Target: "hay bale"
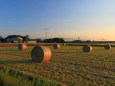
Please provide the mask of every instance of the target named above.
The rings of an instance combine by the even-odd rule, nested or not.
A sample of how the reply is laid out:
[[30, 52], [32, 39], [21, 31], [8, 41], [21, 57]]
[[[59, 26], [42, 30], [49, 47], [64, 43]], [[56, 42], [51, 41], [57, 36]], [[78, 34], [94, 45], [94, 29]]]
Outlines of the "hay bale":
[[27, 48], [26, 44], [19, 44], [18, 46], [18, 50], [26, 50]]
[[54, 44], [53, 47], [55, 49], [59, 49], [60, 47], [60, 45], [58, 44]]
[[108, 44], [103, 47], [106, 49], [110, 49], [111, 47], [112, 46]]
[[51, 58], [51, 51], [48, 47], [44, 46], [36, 46], [32, 49], [31, 53], [31, 57], [33, 61], [38, 62], [40, 63], [49, 61]]
[[83, 52], [91, 52], [92, 51], [92, 47], [90, 45], [86, 45], [84, 46], [83, 47]]

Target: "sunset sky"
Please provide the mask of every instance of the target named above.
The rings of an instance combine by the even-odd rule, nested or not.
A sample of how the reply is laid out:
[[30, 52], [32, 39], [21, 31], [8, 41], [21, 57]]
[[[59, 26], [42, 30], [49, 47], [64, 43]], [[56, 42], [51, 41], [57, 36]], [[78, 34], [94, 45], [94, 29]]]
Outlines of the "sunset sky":
[[[46, 32], [48, 33], [48, 38], [58, 37], [67, 38], [72, 38], [77, 39], [78, 37], [82, 40], [108, 40], [115, 41], [115, 0], [0, 0], [0, 36], [5, 37], [12, 34], [19, 35], [30, 35], [30, 38], [45, 38]], [[44, 30], [47, 29], [49, 30]]]

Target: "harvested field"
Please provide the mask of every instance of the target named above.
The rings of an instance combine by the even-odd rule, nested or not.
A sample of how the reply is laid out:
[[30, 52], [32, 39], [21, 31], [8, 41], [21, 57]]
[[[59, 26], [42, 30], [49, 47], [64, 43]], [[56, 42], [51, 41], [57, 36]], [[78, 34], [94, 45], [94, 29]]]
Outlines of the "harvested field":
[[53, 49], [53, 46], [46, 46], [49, 47], [51, 49], [52, 53], [52, 57], [50, 61], [46, 63], [42, 63], [32, 62], [31, 57], [31, 51], [34, 46], [28, 46], [27, 50], [23, 51], [18, 51], [17, 47], [0, 47], [0, 66], [3, 67], [7, 67], [15, 69], [19, 71], [24, 74], [27, 74], [33, 77], [38, 77], [42, 79], [46, 79], [55, 80], [59, 83], [60, 83], [66, 86], [91, 86], [89, 85], [96, 86], [101, 86], [99, 85], [108, 86], [113, 86], [115, 85], [114, 80], [115, 82], [115, 47], [113, 47], [109, 50], [105, 50], [104, 47], [98, 47], [93, 46], [93, 51], [90, 53], [88, 53], [82, 52], [82, 46], [69, 46], [65, 45], [67, 46], [61, 46], [61, 48], [59, 49]]

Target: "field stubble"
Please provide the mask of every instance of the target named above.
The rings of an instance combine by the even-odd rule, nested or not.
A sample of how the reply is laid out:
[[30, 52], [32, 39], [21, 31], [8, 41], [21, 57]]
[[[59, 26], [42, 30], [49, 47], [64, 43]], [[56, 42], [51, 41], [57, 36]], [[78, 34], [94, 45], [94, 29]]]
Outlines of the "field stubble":
[[50, 61], [46, 63], [40, 63], [32, 62], [31, 57], [31, 51], [33, 47], [34, 46], [28, 46], [28, 49], [24, 51], [18, 51], [17, 47], [0, 47], [0, 66], [10, 67], [11, 68], [16, 69], [25, 74], [38, 77], [44, 79], [46, 78], [52, 80], [54, 79], [60, 83], [63, 83], [64, 85], [73, 86], [82, 86], [87, 85], [96, 86], [101, 85], [114, 86], [115, 76], [115, 47], [113, 47], [109, 50], [106, 50], [102, 47], [93, 47], [93, 51], [90, 53], [84, 53], [82, 50], [82, 46], [61, 46], [61, 48], [59, 49], [53, 49], [52, 45], [48, 47], [52, 50], [52, 57]]

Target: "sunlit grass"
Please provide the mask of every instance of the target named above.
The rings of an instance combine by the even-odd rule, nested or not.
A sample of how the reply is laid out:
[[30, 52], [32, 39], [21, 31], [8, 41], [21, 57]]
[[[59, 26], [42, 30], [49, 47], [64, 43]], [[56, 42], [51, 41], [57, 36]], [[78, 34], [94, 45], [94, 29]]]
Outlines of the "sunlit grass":
[[28, 49], [24, 51], [18, 51], [17, 47], [0, 47], [0, 66], [4, 66], [16, 69], [25, 74], [30, 74], [28, 75], [39, 77], [43, 79], [47, 78], [48, 79], [53, 80], [53, 79], [59, 82], [60, 83], [71, 86], [76, 85], [98, 85], [114, 85], [115, 75], [115, 53], [115, 47], [113, 47], [109, 50], [106, 50], [102, 47], [93, 47], [93, 51], [90, 53], [86, 53], [82, 52], [82, 46], [61, 46], [61, 48], [59, 49], [53, 49], [53, 47], [51, 46], [47, 46], [51, 49], [52, 53], [52, 57], [50, 61], [46, 63], [35, 63], [31, 61], [31, 51], [34, 46], [28, 46]]

